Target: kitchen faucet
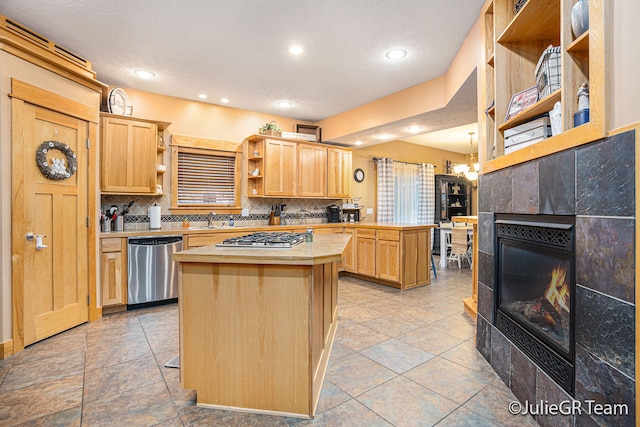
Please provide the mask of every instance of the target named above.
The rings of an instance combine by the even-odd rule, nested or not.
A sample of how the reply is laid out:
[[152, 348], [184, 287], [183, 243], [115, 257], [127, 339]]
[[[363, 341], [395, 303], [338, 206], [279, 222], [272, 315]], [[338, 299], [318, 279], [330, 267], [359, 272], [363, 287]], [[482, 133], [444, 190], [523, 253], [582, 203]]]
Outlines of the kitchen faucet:
[[208, 223], [207, 227], [210, 228], [214, 227], [213, 226], [213, 222], [215, 214], [216, 215], [213, 211], [208, 214]]

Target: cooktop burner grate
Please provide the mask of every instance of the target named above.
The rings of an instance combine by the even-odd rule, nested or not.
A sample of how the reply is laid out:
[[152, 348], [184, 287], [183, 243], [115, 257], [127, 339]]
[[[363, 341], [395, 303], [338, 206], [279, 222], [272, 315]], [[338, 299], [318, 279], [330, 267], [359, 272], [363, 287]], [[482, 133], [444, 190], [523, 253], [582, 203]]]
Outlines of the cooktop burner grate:
[[240, 247], [263, 248], [290, 248], [305, 241], [305, 233], [273, 232], [258, 232], [242, 236], [229, 238], [215, 245], [219, 247]]

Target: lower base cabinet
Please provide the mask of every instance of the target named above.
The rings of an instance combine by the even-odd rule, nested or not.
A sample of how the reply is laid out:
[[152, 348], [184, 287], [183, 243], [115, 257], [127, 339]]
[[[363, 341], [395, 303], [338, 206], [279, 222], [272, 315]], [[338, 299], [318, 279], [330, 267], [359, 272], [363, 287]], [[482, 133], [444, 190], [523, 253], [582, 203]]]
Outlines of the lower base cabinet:
[[124, 307], [127, 303], [127, 238], [108, 238], [101, 240], [101, 292], [103, 311], [104, 308], [121, 306]]
[[351, 270], [343, 269], [354, 273], [376, 279], [382, 283], [402, 289], [406, 289], [430, 283], [430, 268], [429, 263], [430, 255], [431, 233], [430, 228], [425, 228], [406, 230], [396, 230], [365, 228], [355, 228], [355, 267]]

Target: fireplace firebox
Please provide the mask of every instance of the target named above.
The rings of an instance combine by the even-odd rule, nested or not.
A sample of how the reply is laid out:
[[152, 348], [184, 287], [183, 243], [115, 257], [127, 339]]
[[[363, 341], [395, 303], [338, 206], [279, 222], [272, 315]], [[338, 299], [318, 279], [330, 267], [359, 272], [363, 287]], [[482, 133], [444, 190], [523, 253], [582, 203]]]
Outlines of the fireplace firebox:
[[575, 218], [564, 216], [532, 215], [496, 215], [495, 228], [497, 255], [496, 259], [495, 326], [567, 391], [573, 395], [574, 363], [574, 322], [575, 268], [574, 240]]

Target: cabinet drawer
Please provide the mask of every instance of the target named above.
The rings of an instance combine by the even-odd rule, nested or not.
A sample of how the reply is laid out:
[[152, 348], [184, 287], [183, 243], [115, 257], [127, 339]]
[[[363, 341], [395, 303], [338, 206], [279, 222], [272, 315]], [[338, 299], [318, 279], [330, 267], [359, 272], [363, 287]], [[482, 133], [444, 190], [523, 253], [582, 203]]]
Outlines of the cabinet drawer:
[[400, 239], [400, 234], [399, 230], [378, 230], [377, 232], [377, 236], [379, 240], [399, 241]]
[[357, 237], [364, 237], [375, 238], [376, 234], [376, 230], [374, 229], [356, 229]]
[[121, 252], [122, 250], [122, 238], [105, 238], [107, 239], [102, 239], [102, 247], [101, 249], [102, 253], [115, 252]]

